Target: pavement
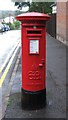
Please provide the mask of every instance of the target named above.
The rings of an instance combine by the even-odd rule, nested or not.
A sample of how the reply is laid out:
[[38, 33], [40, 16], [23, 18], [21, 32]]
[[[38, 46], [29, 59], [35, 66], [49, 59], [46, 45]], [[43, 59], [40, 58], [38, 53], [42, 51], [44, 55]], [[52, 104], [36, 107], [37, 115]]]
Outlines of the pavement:
[[21, 104], [21, 80], [22, 82], [21, 73], [21, 52], [20, 52], [14, 69], [10, 83], [10, 85], [8, 90], [8, 92], [10, 88], [10, 90], [9, 94], [6, 95], [6, 98], [8, 98], [7, 107], [5, 111], [4, 117], [3, 117], [4, 119], [11, 118], [66, 118], [66, 46], [64, 44], [50, 36], [48, 33], [46, 38], [47, 40], [46, 50], [47, 52], [46, 62], [47, 68], [46, 66], [47, 71], [46, 80], [46, 105], [45, 107], [38, 110], [26, 110], [22, 109]]

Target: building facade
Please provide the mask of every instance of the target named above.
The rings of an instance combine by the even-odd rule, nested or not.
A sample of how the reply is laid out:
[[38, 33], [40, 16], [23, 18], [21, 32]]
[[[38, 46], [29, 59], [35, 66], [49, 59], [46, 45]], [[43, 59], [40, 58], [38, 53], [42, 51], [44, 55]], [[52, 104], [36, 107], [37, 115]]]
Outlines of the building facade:
[[56, 35], [57, 39], [64, 43], [64, 44], [68, 45], [68, 34], [67, 36], [68, 30], [68, 12], [67, 14], [68, 6], [68, 2], [57, 2], [57, 11], [56, 22], [56, 26], [57, 30], [56, 31]]

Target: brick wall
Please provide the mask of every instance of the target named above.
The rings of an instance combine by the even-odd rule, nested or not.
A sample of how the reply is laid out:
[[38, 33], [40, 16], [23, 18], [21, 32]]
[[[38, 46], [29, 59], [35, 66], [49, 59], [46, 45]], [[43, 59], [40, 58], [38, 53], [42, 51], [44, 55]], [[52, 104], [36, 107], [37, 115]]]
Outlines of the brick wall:
[[[66, 2], [57, 2], [57, 22], [56, 23], [57, 29], [56, 33], [57, 31], [56, 35], [57, 33], [57, 39], [61, 41], [66, 44], [67, 43], [66, 40], [66, 10], [67, 12], [66, 8], [68, 9]], [[68, 14], [68, 13], [67, 13], [67, 14]]]

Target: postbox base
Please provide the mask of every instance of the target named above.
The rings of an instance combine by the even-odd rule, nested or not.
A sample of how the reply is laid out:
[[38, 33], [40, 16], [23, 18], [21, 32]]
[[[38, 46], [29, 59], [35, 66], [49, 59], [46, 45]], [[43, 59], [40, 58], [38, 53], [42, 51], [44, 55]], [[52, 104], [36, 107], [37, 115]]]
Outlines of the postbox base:
[[23, 109], [41, 109], [39, 108], [45, 107], [46, 103], [46, 89], [40, 91], [34, 92], [27, 91], [22, 89], [21, 92], [21, 104]]

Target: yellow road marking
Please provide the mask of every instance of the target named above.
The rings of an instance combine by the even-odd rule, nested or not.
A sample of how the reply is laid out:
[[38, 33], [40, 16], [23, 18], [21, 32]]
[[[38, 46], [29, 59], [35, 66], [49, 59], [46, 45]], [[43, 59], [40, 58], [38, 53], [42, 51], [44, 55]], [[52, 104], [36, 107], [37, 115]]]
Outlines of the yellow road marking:
[[0, 88], [1, 88], [5, 78], [9, 70], [13, 60], [19, 47], [19, 44], [15, 51], [13, 55], [8, 64], [0, 80]]
[[13, 47], [13, 48], [10, 52], [5, 61], [0, 69], [0, 74], [8, 61], [12, 53], [16, 47], [19, 42]]

